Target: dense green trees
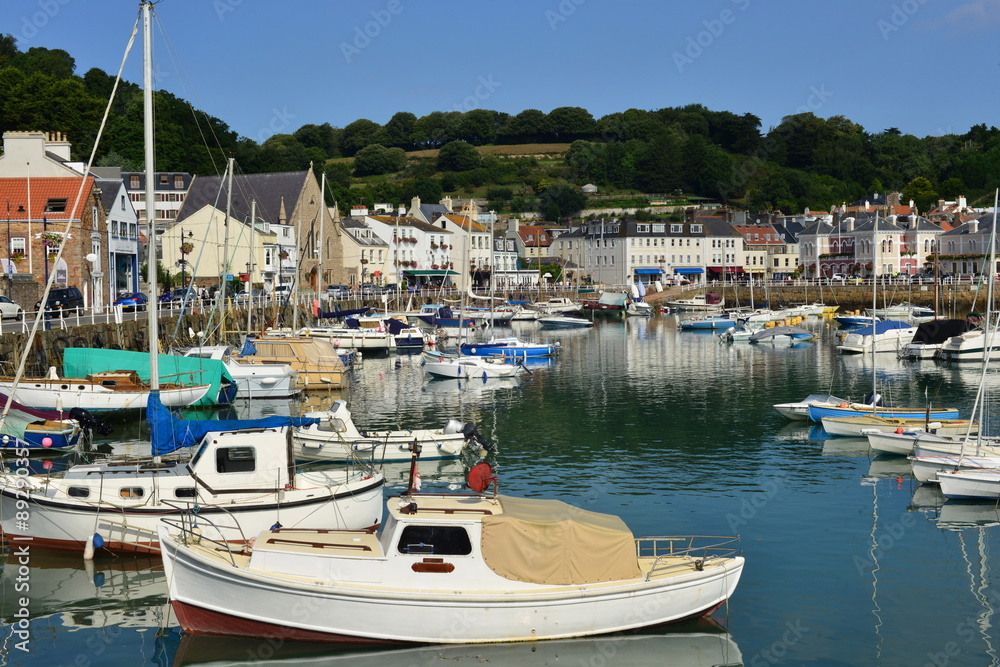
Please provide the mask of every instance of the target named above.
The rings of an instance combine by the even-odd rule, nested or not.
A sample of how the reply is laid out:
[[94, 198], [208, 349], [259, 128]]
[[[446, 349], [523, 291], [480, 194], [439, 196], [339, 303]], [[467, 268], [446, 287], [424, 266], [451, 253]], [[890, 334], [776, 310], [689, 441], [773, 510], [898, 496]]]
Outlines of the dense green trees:
[[[157, 120], [157, 169], [221, 174], [230, 153], [245, 172], [300, 170], [310, 166], [328, 175], [328, 197], [345, 207], [360, 201], [398, 203], [413, 196], [432, 202], [445, 193], [486, 195], [493, 206], [521, 211], [539, 206], [555, 217], [566, 216], [577, 204], [578, 186], [592, 181], [604, 192], [672, 194], [679, 191], [761, 210], [824, 209], [884, 190], [900, 190], [924, 211], [939, 197], [967, 196], [971, 204], [986, 200], [1000, 172], [1000, 129], [978, 124], [962, 135], [917, 138], [894, 128], [872, 133], [841, 115], [824, 119], [808, 112], [791, 115], [764, 133], [757, 115], [712, 110], [697, 104], [653, 110], [629, 109], [597, 118], [581, 107], [559, 107], [547, 112], [528, 108], [514, 115], [485, 109], [432, 112], [420, 117], [405, 111], [396, 112], [384, 125], [362, 118], [339, 128], [327, 123], [284, 128], [280, 134], [241, 137], [219, 119], [193, 111], [187, 102], [163, 91], [155, 93]], [[64, 50], [33, 47], [21, 52], [13, 36], [0, 34], [0, 131], [31, 129], [67, 132], [72, 143], [74, 160], [88, 157], [114, 79], [97, 67], [77, 76], [73, 58]], [[134, 168], [142, 162], [141, 90], [124, 81], [114, 102], [105, 137], [97, 156], [101, 164]], [[571, 144], [562, 161], [480, 153], [476, 146], [532, 143]], [[406, 158], [402, 151], [440, 149], [438, 156]], [[335, 161], [354, 157], [353, 164]]]

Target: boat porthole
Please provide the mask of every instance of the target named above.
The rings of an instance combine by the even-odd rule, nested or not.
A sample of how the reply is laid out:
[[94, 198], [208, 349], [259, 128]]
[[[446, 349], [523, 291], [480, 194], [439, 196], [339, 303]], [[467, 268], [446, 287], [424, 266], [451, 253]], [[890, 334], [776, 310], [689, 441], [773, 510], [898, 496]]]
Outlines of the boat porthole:
[[67, 385], [61, 385], [60, 389], [65, 390], [69, 389], [69, 386]]

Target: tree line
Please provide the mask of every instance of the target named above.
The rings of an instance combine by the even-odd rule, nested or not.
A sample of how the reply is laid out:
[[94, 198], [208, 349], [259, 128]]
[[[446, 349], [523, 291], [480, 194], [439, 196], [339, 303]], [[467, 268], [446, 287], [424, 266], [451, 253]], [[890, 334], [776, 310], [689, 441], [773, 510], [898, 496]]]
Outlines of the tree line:
[[[303, 170], [311, 163], [328, 177], [330, 198], [345, 207], [362, 202], [404, 203], [414, 196], [435, 202], [445, 193], [486, 196], [494, 208], [512, 211], [544, 209], [556, 217], [573, 213], [553, 200], [575, 206], [565, 192], [589, 182], [611, 192], [698, 195], [758, 211], [820, 209], [897, 189], [924, 211], [939, 198], [986, 198], [1000, 172], [1000, 129], [980, 124], [965, 133], [918, 138], [891, 127], [874, 133], [840, 115], [824, 119], [809, 113], [793, 114], [765, 132], [755, 115], [711, 110], [696, 104], [652, 110], [631, 109], [597, 118], [581, 107], [559, 107], [546, 113], [532, 108], [513, 114], [483, 109], [429, 113], [421, 117], [401, 110], [383, 124], [361, 118], [341, 128], [328, 123], [303, 125], [292, 133], [276, 134], [261, 142], [239, 135], [222, 120], [194, 110], [186, 101], [162, 90], [154, 94], [157, 119], [157, 169], [205, 174], [222, 172], [231, 153], [245, 173]], [[88, 157], [114, 78], [97, 67], [77, 76], [74, 59], [64, 50], [33, 47], [21, 52], [11, 35], [0, 35], [0, 131], [38, 129], [67, 132], [73, 144], [74, 160]], [[139, 170], [142, 160], [142, 90], [125, 81], [118, 89], [98, 163]], [[563, 158], [555, 162], [520, 156], [482, 155], [476, 146], [569, 143]], [[440, 148], [437, 158], [413, 159], [406, 152]]]

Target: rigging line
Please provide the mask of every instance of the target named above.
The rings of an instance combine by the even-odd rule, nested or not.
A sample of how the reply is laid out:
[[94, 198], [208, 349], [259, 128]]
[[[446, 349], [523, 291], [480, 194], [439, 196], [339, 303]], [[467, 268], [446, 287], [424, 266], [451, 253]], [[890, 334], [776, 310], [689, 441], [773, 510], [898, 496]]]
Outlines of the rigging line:
[[[172, 43], [161, 22], [155, 14], [153, 17], [166, 47], [167, 54], [179, 76], [179, 80], [183, 91], [200, 103], [196, 90], [193, 85], [189, 87], [184, 84], [191, 82], [177, 55]], [[185, 100], [187, 106], [191, 112], [200, 136], [217, 175], [219, 174], [219, 166], [215, 160], [214, 151], [209, 145], [199, 120], [199, 111], [195, 109], [192, 103]], [[204, 117], [217, 147], [224, 157], [226, 152], [222, 146], [213, 124], [207, 119], [211, 118], [205, 111], [201, 112]]]
[[[84, 172], [81, 176], [80, 184], [71, 213], [67, 218], [63, 234], [66, 239], [72, 229], [73, 219], [79, 209], [80, 200], [87, 182], [101, 138], [102, 138], [127, 58], [135, 41], [142, 15], [137, 18], [126, 46], [116, 78]], [[35, 317], [25, 345], [22, 351], [21, 358], [10, 389], [10, 396], [14, 396], [17, 386], [23, 375], [27, 360], [33, 347], [30, 343], [34, 341], [41, 322], [45, 315], [45, 308], [40, 308]], [[56, 269], [67, 243], [60, 243], [52, 271], [41, 297], [41, 303], [46, 304], [58, 271]], [[13, 402], [8, 400], [0, 417], [0, 429], [4, 426]], [[98, 221], [92, 220], [92, 225], [96, 225]], [[81, 214], [81, 234], [82, 232], [82, 212]]]

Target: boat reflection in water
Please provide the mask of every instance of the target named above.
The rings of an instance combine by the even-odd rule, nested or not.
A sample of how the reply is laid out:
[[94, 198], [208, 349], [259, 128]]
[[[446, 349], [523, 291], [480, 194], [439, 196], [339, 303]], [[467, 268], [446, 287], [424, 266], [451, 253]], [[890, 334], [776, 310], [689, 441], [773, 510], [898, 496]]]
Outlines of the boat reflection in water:
[[743, 659], [738, 646], [729, 634], [710, 621], [703, 621], [681, 630], [638, 634], [625, 633], [594, 638], [496, 644], [409, 647], [397, 649], [352, 647], [337, 649], [325, 644], [288, 642], [216, 636], [182, 635], [173, 663], [174, 667], [201, 665], [207, 667], [226, 667], [249, 664], [312, 666], [348, 664], [357, 667], [393, 665], [424, 666], [448, 664], [541, 665], [632, 665], [700, 667], [743, 665]]
[[164, 628], [178, 625], [167, 598], [166, 582], [161, 559], [157, 557], [117, 558], [113, 560], [84, 561], [77, 555], [30, 550], [27, 557], [30, 570], [26, 581], [30, 588], [25, 593], [17, 549], [25, 544], [18, 541], [13, 543], [0, 576], [0, 616], [6, 625], [13, 622], [21, 611], [21, 601], [25, 600], [28, 617], [36, 638], [46, 623], [73, 631], [86, 629], [114, 627], [140, 629]]

